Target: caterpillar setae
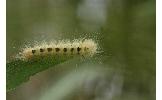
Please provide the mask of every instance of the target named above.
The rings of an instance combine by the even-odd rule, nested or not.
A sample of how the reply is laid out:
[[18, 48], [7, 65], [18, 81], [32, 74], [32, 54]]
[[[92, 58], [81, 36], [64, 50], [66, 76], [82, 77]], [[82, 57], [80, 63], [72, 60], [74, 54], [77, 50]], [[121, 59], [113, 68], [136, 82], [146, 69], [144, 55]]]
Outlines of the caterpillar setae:
[[98, 46], [96, 42], [91, 39], [86, 39], [82, 40], [66, 41], [62, 41], [47, 43], [45, 42], [41, 44], [38, 44], [32, 47], [27, 47], [23, 48], [21, 52], [20, 53], [20, 58], [23, 59], [28, 60], [33, 58], [37, 56], [38, 57], [43, 57], [47, 55], [49, 56], [53, 56], [57, 55], [57, 57], [60, 56], [65, 56], [63, 55], [70, 56], [76, 56], [74, 55], [81, 56], [93, 56], [96, 52], [97, 54], [97, 50]]

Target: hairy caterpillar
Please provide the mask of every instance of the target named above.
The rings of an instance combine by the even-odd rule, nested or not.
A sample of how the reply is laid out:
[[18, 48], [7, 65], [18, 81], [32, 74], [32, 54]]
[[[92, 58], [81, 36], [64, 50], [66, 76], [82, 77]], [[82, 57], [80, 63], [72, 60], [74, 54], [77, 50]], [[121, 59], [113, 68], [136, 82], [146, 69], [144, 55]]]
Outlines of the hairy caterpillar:
[[31, 47], [27, 47], [23, 49], [20, 53], [21, 57], [19, 58], [24, 59], [26, 60], [31, 59], [37, 56], [38, 57], [42, 57], [48, 55], [53, 56], [57, 55], [57, 56], [61, 55], [60, 56], [64, 55], [69, 56], [67, 55], [72, 56], [78, 55], [81, 56], [93, 56], [96, 52], [97, 54], [97, 43], [96, 43], [91, 39], [86, 39], [82, 40], [76, 40], [72, 42], [68, 41], [60, 41], [56, 43], [57, 42], [45, 43], [41, 44], [37, 44], [36, 46]]

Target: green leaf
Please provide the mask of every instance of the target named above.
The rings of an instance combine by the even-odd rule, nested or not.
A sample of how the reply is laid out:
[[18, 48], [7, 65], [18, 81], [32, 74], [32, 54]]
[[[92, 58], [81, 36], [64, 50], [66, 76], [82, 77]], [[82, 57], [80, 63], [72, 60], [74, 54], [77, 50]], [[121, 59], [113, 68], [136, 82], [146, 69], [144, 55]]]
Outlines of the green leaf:
[[47, 69], [47, 68], [52, 67], [56, 65], [64, 62], [68, 60], [73, 58], [73, 56], [68, 56], [64, 55], [60, 56], [61, 55], [56, 55], [53, 57], [54, 56], [39, 57], [31, 59], [27, 61], [26, 61], [20, 59], [16, 59], [11, 61], [6, 64], [7, 67], [6, 71], [7, 69], [7, 91], [11, 90], [22, 84], [24, 82], [28, 81], [30, 77], [31, 76], [32, 76], [37, 73]]

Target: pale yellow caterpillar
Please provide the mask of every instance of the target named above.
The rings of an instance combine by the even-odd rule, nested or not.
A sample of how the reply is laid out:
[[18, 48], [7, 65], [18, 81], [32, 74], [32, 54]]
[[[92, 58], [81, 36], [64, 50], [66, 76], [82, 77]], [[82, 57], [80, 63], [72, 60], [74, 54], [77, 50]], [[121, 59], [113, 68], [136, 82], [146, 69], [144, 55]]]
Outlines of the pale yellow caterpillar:
[[85, 39], [83, 40], [66, 41], [62, 41], [47, 43], [45, 42], [41, 44], [38, 44], [32, 47], [27, 47], [23, 49], [22, 50], [20, 53], [20, 58], [26, 60], [32, 59], [33, 58], [37, 56], [38, 57], [40, 56], [41, 57], [49, 55], [54, 57], [56, 54], [58, 58], [59, 54], [61, 56], [65, 56], [63, 55], [70, 56], [76, 56], [74, 55], [81, 56], [92, 56], [97, 53], [97, 50], [98, 46], [96, 42], [91, 39]]

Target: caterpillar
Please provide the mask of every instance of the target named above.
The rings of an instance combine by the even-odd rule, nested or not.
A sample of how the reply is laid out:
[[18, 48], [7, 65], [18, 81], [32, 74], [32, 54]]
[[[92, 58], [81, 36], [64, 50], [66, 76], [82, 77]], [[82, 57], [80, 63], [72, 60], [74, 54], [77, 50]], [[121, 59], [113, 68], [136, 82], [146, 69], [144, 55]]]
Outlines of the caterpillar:
[[66, 55], [67, 56], [76, 56], [74, 55], [81, 56], [93, 56], [96, 52], [97, 54], [97, 50], [98, 46], [96, 42], [91, 39], [85, 39], [83, 40], [75, 40], [71, 42], [69, 41], [60, 41], [56, 43], [56, 42], [47, 43], [45, 42], [41, 44], [38, 44], [32, 47], [29, 47], [23, 48], [21, 52], [20, 53], [21, 56], [19, 57], [22, 59], [28, 60], [33, 58], [37, 56], [37, 57], [41, 56], [42, 57], [48, 55], [53, 56], [57, 55], [58, 57], [59, 55], [62, 56]]

